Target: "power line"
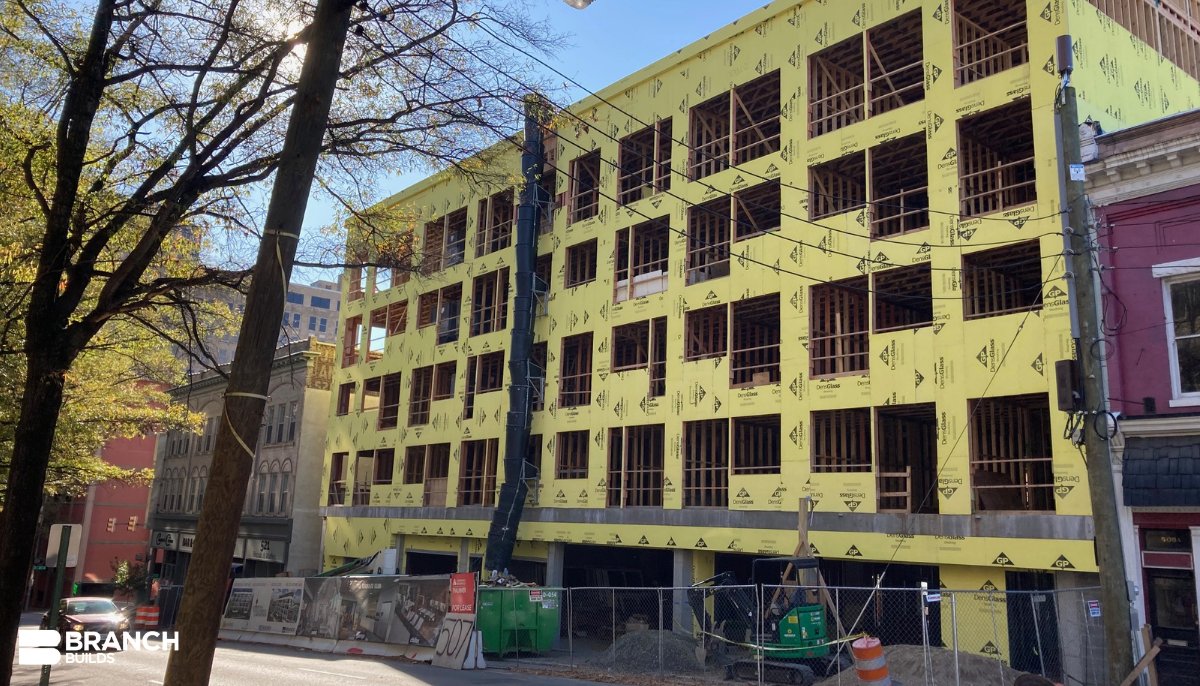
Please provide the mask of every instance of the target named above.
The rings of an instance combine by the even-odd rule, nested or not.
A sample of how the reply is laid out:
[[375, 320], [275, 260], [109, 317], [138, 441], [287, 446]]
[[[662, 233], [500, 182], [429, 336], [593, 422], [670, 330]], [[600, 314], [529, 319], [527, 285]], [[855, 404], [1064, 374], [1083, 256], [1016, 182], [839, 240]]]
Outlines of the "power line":
[[[481, 21], [475, 25], [501, 43], [533, 60], [613, 109], [627, 116], [644, 127], [651, 125], [602, 96], [584, 86], [552, 65], [518, 45], [511, 43], [488, 28], [485, 22]], [[959, 213], [949, 212], [928, 208], [929, 213], [964, 219], [972, 219], [1007, 222], [1010, 220], [992, 217], [966, 217]], [[765, 180], [773, 180], [768, 177], [749, 170], [736, 164], [726, 163], [725, 167]], [[789, 184], [781, 184], [787, 187], [807, 193], [814, 196], [838, 199], [836, 196]], [[673, 142], [683, 146], [692, 153], [698, 153], [696, 149], [685, 141], [671, 137]], [[1029, 218], [1033, 221], [1060, 216], [1065, 212], [1061, 211], [1052, 214]], [[671, 168], [671, 172], [684, 176], [686, 180], [701, 183], [683, 172]], [[863, 201], [867, 204], [888, 207], [896, 206], [876, 201]], [[892, 242], [905, 243], [901, 241], [889, 241]], [[943, 247], [954, 247], [945, 244]], [[458, 43], [451, 38], [452, 42]]]
[[[792, 270], [755, 259], [744, 254], [736, 257], [740, 261], [756, 264], [771, 270], [778, 274], [783, 273], [798, 277], [816, 283], [836, 285], [847, 290], [868, 293], [874, 293], [878, 296], [912, 297], [902, 293], [889, 293], [875, 289], [852, 286], [840, 284], [836, 281], [814, 277]], [[672, 227], [668, 221], [665, 225], [668, 230], [687, 239], [691, 242], [699, 242], [687, 232]], [[723, 249], [731, 260], [733, 257], [732, 250], [719, 244], [700, 242], [702, 247]], [[652, 216], [626, 205], [624, 206], [627, 211], [652, 221], [661, 218]], [[963, 296], [955, 296], [951, 297], [930, 295], [929, 300], [947, 300], [962, 301]], [[604, 192], [598, 187], [594, 190], [598, 196], [619, 204], [616, 198]], [[470, 75], [460, 71], [458, 73], [477, 87], [484, 88], [481, 84]], [[565, 171], [555, 164], [549, 164], [556, 173], [561, 172], [569, 179], [574, 178], [569, 171]], [[430, 53], [434, 58], [441, 61], [452, 69], [458, 69], [435, 53]], [[486, 127], [495, 132], [506, 140], [508, 137], [497, 130], [492, 124], [482, 124]], [[1032, 289], [1015, 289], [1010, 291], [998, 292], [1001, 294], [1022, 293]], [[696, 207], [696, 204], [674, 195], [689, 208]], [[505, 105], [519, 114], [524, 115], [524, 112], [502, 100]], [[524, 87], [520, 81], [511, 76], [506, 74], [513, 82]], [[856, 259], [866, 259], [856, 255], [848, 255]], [[905, 243], [905, 244], [919, 247], [923, 246], [913, 243]], [[448, 37], [449, 40], [461, 46], [452, 37]], [[1014, 242], [1005, 242], [1001, 245], [1010, 245]], [[862, 276], [868, 276], [867, 272], [863, 271]], [[813, 249], [823, 249], [813, 245]], [[417, 16], [418, 21], [425, 21]], [[940, 246], [944, 247], [960, 247], [958, 246]], [[555, 107], [561, 111], [566, 111], [561, 108]], [[576, 145], [583, 149], [579, 144], [572, 142]], [[830, 226], [828, 230], [834, 230]], [[852, 234], [860, 238], [864, 237]], [[439, 90], [434, 88], [435, 92]]]

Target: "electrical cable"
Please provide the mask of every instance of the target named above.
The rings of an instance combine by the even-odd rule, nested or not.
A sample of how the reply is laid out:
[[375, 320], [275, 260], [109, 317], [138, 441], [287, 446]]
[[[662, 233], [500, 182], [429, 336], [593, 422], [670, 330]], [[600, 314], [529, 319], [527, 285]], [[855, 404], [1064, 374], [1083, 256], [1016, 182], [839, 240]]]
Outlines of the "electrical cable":
[[[644, 127], [651, 125], [602, 96], [584, 86], [549, 63], [521, 47], [510, 42], [490, 29], [484, 21], [477, 21], [475, 25], [501, 43], [531, 59], [614, 110], [623, 114]], [[992, 217], [966, 217], [958, 213], [929, 209], [930, 213], [962, 219], [975, 219], [1008, 222], [1008, 219]], [[735, 164], [727, 164], [725, 169], [733, 169], [766, 181], [772, 179]], [[782, 184], [788, 187], [814, 196], [838, 198], [837, 197], [789, 184]], [[672, 138], [673, 142], [683, 146], [695, 155], [698, 151], [694, 147], [682, 140]], [[1065, 210], [1051, 214], [1029, 219], [1040, 220], [1061, 216]], [[890, 206], [876, 201], [866, 201], [868, 205]], [[689, 176], [672, 168], [672, 172], [685, 176], [686, 180], [693, 181]], [[955, 247], [947, 245], [942, 247]], [[457, 42], [450, 38], [451, 42]]]
[[[735, 256], [739, 262], [746, 262], [764, 267], [778, 274], [782, 273], [801, 278], [815, 283], [836, 285], [847, 290], [865, 293], [874, 293], [878, 296], [904, 298], [909, 296], [903, 293], [891, 293], [869, 288], [840, 284], [835, 281], [815, 277], [776, 265], [770, 264], [743, 254]], [[735, 257], [730, 250], [722, 244], [699, 241], [687, 232], [670, 226], [669, 221], [665, 226], [669, 231], [683, 237], [693, 243], [700, 243], [701, 248], [715, 248], [726, 253], [731, 261]], [[660, 219], [647, 214], [641, 210], [626, 206], [625, 210], [649, 220]], [[930, 300], [945, 300], [962, 301], [962, 296], [931, 296]], [[616, 203], [616, 198], [598, 188], [596, 192], [599, 197]], [[467, 80], [478, 87], [484, 87], [469, 74], [458, 72]], [[574, 178], [555, 164], [547, 165], [556, 172], [562, 172], [569, 178]], [[504, 137], [497, 127], [484, 123], [483, 126]], [[522, 116], [524, 111], [511, 104], [504, 104]], [[1003, 294], [1026, 292], [1031, 289], [1017, 289], [1003, 292]], [[434, 56], [453, 68], [445, 59]], [[696, 206], [684, 200], [685, 205], [692, 207]], [[433, 88], [434, 92], [441, 94], [437, 88]], [[418, 16], [418, 21], [425, 21]]]

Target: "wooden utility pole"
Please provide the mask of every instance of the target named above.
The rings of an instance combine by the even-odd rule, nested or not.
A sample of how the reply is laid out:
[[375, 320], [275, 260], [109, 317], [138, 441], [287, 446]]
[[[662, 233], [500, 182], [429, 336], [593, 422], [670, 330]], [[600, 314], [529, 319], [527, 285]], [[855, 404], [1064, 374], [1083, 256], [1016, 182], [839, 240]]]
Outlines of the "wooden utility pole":
[[306, 53], [273, 187], [228, 384], [214, 450], [208, 490], [198, 523], [196, 539], [186, 577], [180, 614], [178, 651], [171, 654], [164, 680], [165, 686], [203, 686], [209, 681], [230, 567], [263, 414], [292, 265], [327, 125], [353, 6], [349, 0], [319, 0], [309, 29]]
[[1063, 196], [1067, 211], [1064, 243], [1069, 252], [1069, 297], [1074, 313], [1072, 324], [1076, 356], [1080, 371], [1080, 401], [1075, 410], [1083, 413], [1082, 428], [1094, 526], [1096, 558], [1099, 570], [1104, 629], [1107, 683], [1120, 684], [1133, 666], [1130, 604], [1119, 525], [1108, 430], [1107, 378], [1102, 352], [1103, 340], [1096, 233], [1090, 220], [1081, 152], [1076, 94], [1071, 82], [1071, 38], [1059, 38], [1058, 64], [1063, 83], [1057, 107]]

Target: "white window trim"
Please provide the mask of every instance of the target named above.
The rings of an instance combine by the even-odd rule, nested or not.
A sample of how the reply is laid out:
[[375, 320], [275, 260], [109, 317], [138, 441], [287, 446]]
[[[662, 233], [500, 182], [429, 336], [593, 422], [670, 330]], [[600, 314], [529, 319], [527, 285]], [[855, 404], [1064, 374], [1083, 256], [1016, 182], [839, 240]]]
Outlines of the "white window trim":
[[1172, 397], [1168, 403], [1170, 407], [1200, 407], [1200, 392], [1185, 393], [1181, 392], [1181, 383], [1174, 325], [1174, 317], [1170, 290], [1171, 286], [1186, 282], [1200, 280], [1200, 258], [1190, 258], [1183, 260], [1151, 266], [1153, 276], [1162, 280], [1162, 294], [1164, 313], [1164, 323], [1165, 339], [1167, 343]]

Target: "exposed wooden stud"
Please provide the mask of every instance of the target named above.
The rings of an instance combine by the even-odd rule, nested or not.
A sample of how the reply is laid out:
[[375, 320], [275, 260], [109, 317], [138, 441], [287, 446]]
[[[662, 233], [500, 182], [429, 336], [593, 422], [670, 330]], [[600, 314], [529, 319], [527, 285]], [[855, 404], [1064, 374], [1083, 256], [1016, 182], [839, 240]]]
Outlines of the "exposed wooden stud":
[[881, 407], [877, 410], [875, 447], [878, 508], [879, 512], [937, 513], [939, 508], [938, 496], [935, 490], [938, 469], [937, 454], [937, 419], [935, 403]]
[[509, 269], [505, 267], [496, 271], [476, 277], [474, 281], [471, 314], [470, 336], [479, 335], [504, 330], [507, 326], [507, 321], [509, 290]]
[[957, 0], [954, 10], [955, 85], [963, 85], [1027, 63], [1029, 59], [1026, 5], [1025, 0]]
[[581, 221], [596, 216], [599, 210], [600, 193], [601, 161], [600, 151], [596, 150], [572, 160], [570, 166], [571, 178], [569, 200], [570, 215], [569, 219], [571, 223]]
[[562, 344], [558, 406], [564, 408], [591, 405], [592, 349], [593, 334], [589, 332], [564, 338]]
[[929, 228], [929, 206], [927, 152], [925, 134], [919, 133], [914, 135], [888, 142], [871, 149], [869, 153], [872, 210], [871, 237], [888, 237]]
[[1024, 510], [1051, 511], [1055, 510], [1050, 417], [1048, 395], [1044, 393], [970, 400], [970, 423], [972, 483], [975, 499], [976, 510]]
[[731, 307], [730, 351], [730, 387], [737, 388], [780, 382], [780, 295], [776, 293], [733, 303]]
[[1042, 278], [1039, 240], [1031, 240], [1026, 242], [968, 254], [963, 257], [962, 283], [964, 303], [964, 319], [974, 319], [1042, 308]]
[[734, 418], [732, 422], [731, 439], [732, 473], [736, 475], [755, 474], [779, 474], [781, 467], [781, 451], [782, 437], [780, 415], [768, 415]]
[[1031, 103], [1027, 98], [958, 121], [960, 196], [962, 213], [968, 217], [996, 212], [1031, 203], [1036, 201], [1036, 180]]
[[866, 152], [858, 152], [810, 167], [810, 175], [811, 189], [809, 207], [811, 218], [815, 220], [865, 207], [867, 202], [867, 177]]
[[826, 411], [813, 411], [810, 436], [811, 450], [811, 468], [814, 473], [868, 472], [872, 470], [870, 408], [854, 408]]
[[498, 446], [498, 438], [462, 442], [460, 450], [459, 471], [458, 505], [463, 506], [477, 505], [482, 506], [493, 506], [495, 502]]
[[718, 419], [683, 423], [683, 449], [684, 507], [709, 507], [724, 508], [728, 506], [729, 460], [729, 419]]
[[876, 332], [880, 332], [931, 325], [933, 320], [932, 279], [931, 265], [926, 264], [884, 270], [874, 274], [874, 324]]
[[569, 479], [586, 478], [588, 474], [590, 437], [587, 429], [578, 431], [559, 432], [556, 437], [556, 454], [555, 479]]
[[815, 378], [829, 377], [866, 372], [869, 367], [869, 315], [868, 278], [864, 276], [831, 283], [811, 286], [809, 307], [810, 317], [809, 350], [811, 375]]

